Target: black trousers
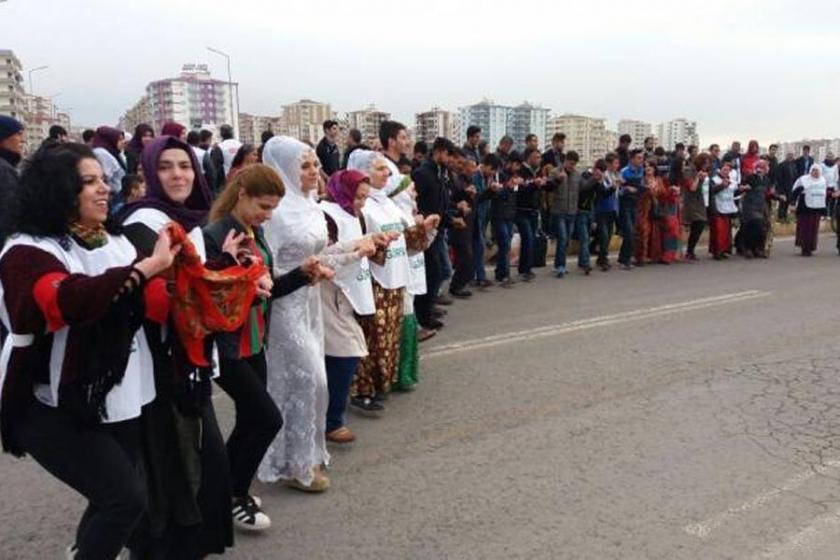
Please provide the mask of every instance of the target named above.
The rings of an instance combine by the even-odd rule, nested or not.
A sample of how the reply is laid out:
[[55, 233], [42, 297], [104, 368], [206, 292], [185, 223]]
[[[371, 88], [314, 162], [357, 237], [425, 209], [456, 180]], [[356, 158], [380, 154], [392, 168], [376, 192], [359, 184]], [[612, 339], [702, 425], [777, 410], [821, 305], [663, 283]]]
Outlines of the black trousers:
[[84, 496], [89, 502], [78, 526], [75, 542], [78, 549], [76, 560], [116, 558], [129, 539], [147, 506], [147, 497], [140, 439], [140, 423], [138, 419], [90, 427], [81, 425], [66, 411], [34, 401], [19, 434], [25, 449], [48, 472]]
[[432, 312], [442, 280], [442, 266], [439, 256], [439, 244], [445, 243], [442, 230], [424, 253], [427, 290], [426, 294], [415, 296], [415, 311], [418, 321], [421, 326], [426, 326], [432, 321]]
[[449, 240], [454, 252], [455, 258], [453, 275], [450, 284], [450, 290], [460, 290], [466, 287], [472, 278], [474, 271], [473, 246], [472, 233], [473, 225], [472, 220], [468, 220], [466, 229], [455, 229], [453, 228], [449, 230]]
[[283, 424], [282, 416], [274, 401], [266, 389], [267, 368], [264, 352], [242, 359], [220, 359], [220, 375], [215, 381], [234, 401], [236, 415], [234, 427], [226, 443], [227, 453], [230, 466], [231, 488], [233, 497], [244, 497], [248, 494], [251, 483], [264, 454]]
[[695, 255], [695, 249], [706, 226], [706, 222], [701, 220], [697, 220], [690, 223], [690, 228], [687, 247], [687, 254], [691, 255]]

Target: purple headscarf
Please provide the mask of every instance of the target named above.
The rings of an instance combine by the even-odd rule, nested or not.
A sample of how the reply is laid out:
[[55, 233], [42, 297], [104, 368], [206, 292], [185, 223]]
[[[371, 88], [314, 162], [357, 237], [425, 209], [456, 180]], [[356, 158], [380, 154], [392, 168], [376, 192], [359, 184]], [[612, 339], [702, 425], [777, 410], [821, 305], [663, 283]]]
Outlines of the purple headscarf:
[[134, 134], [129, 143], [129, 150], [130, 150], [139, 156], [143, 151], [143, 136], [148, 133], [151, 133], [154, 138], [154, 130], [151, 125], [144, 123], [140, 123], [135, 128]]
[[[151, 208], [161, 211], [174, 221], [182, 225], [187, 232], [206, 223], [211, 204], [211, 195], [206, 183], [201, 167], [193, 151], [188, 145], [177, 138], [169, 136], [159, 136], [143, 151], [142, 162], [147, 188], [145, 197], [133, 203], [124, 206], [119, 215], [122, 221], [135, 211], [142, 208]], [[184, 203], [175, 203], [166, 193], [157, 174], [158, 162], [163, 151], [169, 149], [180, 149], [188, 154], [195, 176], [192, 191]]]
[[334, 173], [331, 177], [327, 187], [327, 191], [331, 200], [339, 205], [344, 210], [351, 215], [355, 215], [354, 206], [354, 201], [358, 188], [361, 183], [369, 180], [366, 174], [357, 170], [347, 170]]
[[101, 126], [96, 129], [95, 134], [92, 140], [92, 148], [104, 148], [119, 161], [121, 160], [118, 145], [119, 142], [124, 136], [123, 132], [119, 129], [107, 126]]

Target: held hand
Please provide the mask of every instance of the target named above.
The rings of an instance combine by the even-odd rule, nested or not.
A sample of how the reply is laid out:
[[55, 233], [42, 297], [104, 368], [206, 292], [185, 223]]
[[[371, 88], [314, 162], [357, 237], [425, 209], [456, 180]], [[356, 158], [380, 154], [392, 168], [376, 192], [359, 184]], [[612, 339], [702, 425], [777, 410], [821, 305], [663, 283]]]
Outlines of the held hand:
[[168, 269], [172, 266], [175, 256], [181, 251], [182, 245], [172, 245], [170, 236], [167, 230], [163, 229], [159, 234], [151, 255], [137, 263], [136, 267], [146, 278], [150, 278]]
[[237, 260], [240, 252], [240, 246], [247, 236], [244, 232], [237, 234], [232, 228], [228, 233], [222, 246], [222, 251], [230, 255]]
[[627, 191], [632, 194], [634, 194], [638, 192], [638, 189], [635, 187], [629, 186], [631, 187], [627, 187]]
[[475, 186], [471, 185], [470, 185], [464, 190], [471, 196], [475, 196], [477, 193]]
[[498, 192], [503, 189], [503, 185], [502, 184], [496, 181], [489, 183], [489, 188], [494, 192]]
[[319, 265], [320, 264], [318, 258], [314, 256], [310, 256], [303, 261], [300, 266], [301, 271], [311, 279], [317, 274]]
[[364, 238], [360, 240], [356, 247], [357, 254], [361, 257], [370, 257], [374, 255], [377, 251], [376, 244], [372, 238]]
[[462, 213], [466, 214], [469, 212], [470, 208], [469, 203], [465, 201], [461, 201], [456, 204], [457, 209], [461, 211]]
[[421, 226], [425, 225], [424, 224], [424, 218], [422, 215], [418, 214], [414, 216], [416, 225]]
[[315, 283], [322, 280], [332, 280], [335, 276], [335, 271], [330, 268], [320, 264], [318, 264], [316, 274], [311, 281]]
[[458, 229], [465, 229], [466, 227], [466, 223], [464, 219], [459, 217], [455, 218], [453, 218], [451, 223], [452, 223], [453, 228]]
[[438, 228], [441, 220], [439, 215], [433, 214], [426, 217], [424, 223], [424, 227], [426, 231], [430, 231]]
[[266, 273], [256, 281], [257, 290], [256, 292], [257, 296], [265, 298], [271, 298], [271, 291], [273, 287], [273, 281], [270, 274]]

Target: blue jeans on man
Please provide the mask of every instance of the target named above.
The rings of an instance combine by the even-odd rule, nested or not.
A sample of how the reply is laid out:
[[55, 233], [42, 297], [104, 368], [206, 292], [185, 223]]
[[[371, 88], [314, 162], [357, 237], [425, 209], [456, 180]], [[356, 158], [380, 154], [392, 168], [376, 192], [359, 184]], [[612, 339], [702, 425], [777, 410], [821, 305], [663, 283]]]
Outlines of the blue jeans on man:
[[514, 221], [510, 220], [498, 218], [493, 218], [491, 221], [498, 249], [497, 258], [497, 263], [495, 271], [495, 279], [498, 281], [508, 280], [510, 276], [510, 257], [511, 241], [513, 233]]
[[554, 273], [561, 277], [567, 273], [566, 262], [566, 255], [570, 239], [574, 235], [577, 218], [577, 213], [573, 214], [555, 214], [554, 217], [556, 240], [557, 240], [555, 257], [554, 262]]
[[535, 255], [536, 236], [538, 225], [538, 210], [518, 210], [516, 215], [515, 222], [516, 227], [520, 235], [520, 252], [518, 268], [519, 274], [525, 276], [531, 274]]
[[576, 216], [575, 230], [580, 246], [578, 257], [578, 266], [583, 269], [588, 271], [591, 267], [590, 260], [590, 235], [592, 220], [592, 216], [591, 212], [585, 211], [579, 211]]
[[636, 208], [635, 201], [631, 203], [621, 203], [619, 210], [619, 229], [622, 239], [618, 261], [622, 266], [630, 266], [634, 251], [634, 242], [636, 215]]

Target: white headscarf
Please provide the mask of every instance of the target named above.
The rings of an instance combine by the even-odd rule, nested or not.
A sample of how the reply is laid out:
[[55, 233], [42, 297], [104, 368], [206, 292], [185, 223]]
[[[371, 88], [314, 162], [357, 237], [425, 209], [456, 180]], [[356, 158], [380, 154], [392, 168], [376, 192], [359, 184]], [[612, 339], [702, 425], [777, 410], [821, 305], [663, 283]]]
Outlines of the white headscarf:
[[[382, 154], [371, 150], [357, 149], [352, 152], [348, 160], [347, 170], [357, 170], [369, 175], [374, 161], [378, 158], [386, 158]], [[385, 187], [381, 188], [376, 188], [372, 186], [369, 190], [368, 197], [372, 199], [380, 201], [387, 198]]]
[[266, 239], [275, 250], [283, 240], [294, 236], [289, 234], [298, 233], [324, 221], [323, 213], [317, 202], [317, 193], [314, 188], [307, 197], [303, 194], [301, 182], [301, 164], [307, 155], [315, 152], [312, 148], [296, 139], [285, 136], [275, 136], [265, 143], [263, 150], [263, 162], [275, 170], [280, 176], [286, 188], [285, 194], [265, 229]]

